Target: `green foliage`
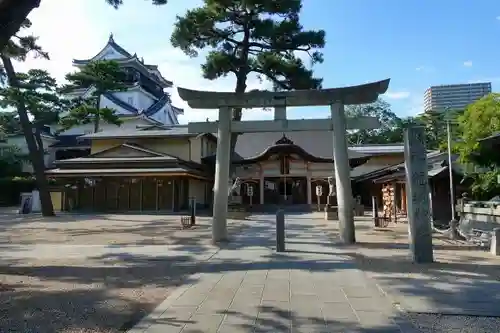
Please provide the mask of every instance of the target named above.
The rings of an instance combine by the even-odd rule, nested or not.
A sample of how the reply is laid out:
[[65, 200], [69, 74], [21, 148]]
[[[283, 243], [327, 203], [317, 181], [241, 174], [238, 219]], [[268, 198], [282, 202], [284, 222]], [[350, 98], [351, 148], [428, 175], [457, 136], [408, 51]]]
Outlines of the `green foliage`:
[[[38, 37], [35, 37], [31, 35], [23, 36], [14, 35], [11, 39], [7, 41], [6, 46], [0, 49], [0, 54], [1, 54], [18, 61], [25, 61], [28, 55], [31, 54], [35, 56], [35, 58], [40, 58], [49, 59], [48, 53], [43, 51], [40, 45], [37, 44]], [[7, 81], [6, 73], [2, 63], [0, 61], [0, 87], [5, 86]], [[30, 28], [32, 24], [29, 19], [25, 19], [20, 28], [25, 29]]]
[[447, 121], [451, 121], [451, 128], [452, 138], [456, 138], [459, 136], [459, 132], [456, 126], [457, 120], [463, 113], [463, 111], [457, 110], [448, 110], [444, 112], [426, 112], [414, 118], [415, 123], [419, 124], [425, 127], [427, 149], [432, 150], [438, 150], [443, 151], [447, 149]]
[[10, 177], [6, 177], [0, 178], [0, 187], [3, 191], [0, 191], [0, 206], [12, 206], [20, 204], [20, 194], [24, 192], [29, 192], [33, 191], [36, 187], [36, 182], [34, 178], [30, 177]]
[[309, 55], [311, 65], [323, 62], [322, 53], [314, 50], [325, 46], [325, 31], [305, 31], [299, 21], [302, 0], [283, 0], [277, 1], [255, 0], [250, 1], [244, 0], [227, 1], [223, 0], [204, 0], [201, 6], [190, 10], [182, 17], [177, 17], [171, 40], [173, 46], [178, 47], [191, 56], [197, 56], [200, 50], [209, 49], [206, 61], [202, 66], [203, 76], [208, 79], [213, 80], [233, 73], [237, 79], [236, 92], [245, 92], [248, 74], [255, 73], [271, 81], [276, 89], [280, 90], [320, 88], [322, 79], [313, 77], [313, 71], [307, 68], [301, 58], [297, 57], [297, 52], [303, 52]]
[[381, 124], [380, 128], [368, 130], [355, 130], [350, 132], [347, 137], [350, 144], [379, 144], [402, 143], [404, 139], [404, 130], [411, 119], [402, 119], [396, 116], [396, 114], [392, 112], [390, 104], [380, 98], [376, 102], [364, 105], [354, 105], [346, 106], [345, 112], [347, 117], [357, 117], [366, 116], [375, 117], [379, 120]]
[[59, 123], [63, 130], [86, 124], [95, 124], [96, 118], [110, 124], [113, 124], [119, 126], [122, 124], [122, 120], [115, 114], [113, 109], [107, 108], [96, 108], [97, 98], [89, 98], [84, 100], [76, 100], [68, 114], [60, 119]]
[[18, 117], [17, 116], [17, 112], [1, 111], [0, 112], [0, 139], [1, 139], [7, 135], [11, 134], [20, 133], [21, 129]]
[[[65, 104], [59, 97], [57, 90], [57, 84], [55, 79], [49, 75], [48, 71], [36, 69], [32, 69], [25, 73], [16, 73], [18, 83], [18, 87], [6, 87], [0, 90], [0, 109], [16, 108], [19, 98], [19, 94], [22, 94], [26, 109], [33, 118], [32, 122], [37, 127], [50, 124], [57, 123], [59, 114], [63, 111]], [[13, 130], [16, 119], [10, 115], [5, 117], [5, 120], [11, 122], [8, 124]]]
[[474, 181], [471, 187], [472, 197], [476, 200], [488, 200], [495, 196], [500, 195], [500, 184], [498, 184], [498, 177], [500, 174], [500, 170], [493, 170], [482, 173], [479, 173], [472, 175]]
[[19, 149], [15, 146], [2, 144], [0, 147], [0, 177], [11, 177], [20, 175], [22, 171], [22, 166], [23, 162], [27, 161], [27, 156], [23, 155]]
[[89, 98], [82, 99], [80, 98], [73, 101], [67, 101], [70, 106], [70, 110], [68, 114], [59, 121], [63, 129], [68, 129], [72, 127], [84, 124], [93, 123], [95, 133], [99, 130], [100, 120], [110, 124], [120, 125], [122, 123], [120, 118], [109, 108], [100, 108], [99, 103], [100, 96], [105, 92], [116, 91], [123, 91], [127, 89], [126, 80], [126, 73], [121, 69], [116, 61], [95, 61], [89, 63], [77, 72], [67, 74], [66, 78], [69, 83], [61, 88], [61, 92], [66, 93], [84, 88], [93, 90]]
[[[43, 51], [40, 45], [37, 44], [38, 37], [32, 36], [33, 35], [21, 36], [16, 35], [8, 41], [5, 47], [2, 51], [2, 53], [16, 60], [21, 61], [25, 61], [27, 56], [31, 53], [36, 57], [41, 57], [47, 59], [49, 59], [48, 53]], [[25, 20], [21, 26], [22, 29], [26, 29], [31, 27], [33, 25], [29, 19], [25, 19]]]
[[500, 94], [493, 93], [486, 96], [474, 103], [468, 106], [463, 115], [458, 118], [460, 136], [459, 151], [461, 159], [465, 162], [473, 162], [483, 166], [491, 167], [497, 165], [495, 154], [491, 154], [487, 151], [481, 151], [479, 144], [479, 140], [500, 131]]
[[[325, 31], [305, 30], [299, 22], [302, 0], [279, 0], [275, 1], [261, 0], [204, 0], [201, 6], [187, 11], [184, 15], [177, 17], [171, 39], [172, 46], [180, 48], [186, 55], [197, 57], [200, 51], [208, 51], [204, 62], [201, 67], [204, 78], [213, 80], [233, 74], [236, 79], [235, 92], [242, 93], [247, 90], [247, 80], [250, 74], [255, 74], [262, 80], [270, 80], [275, 90], [312, 89], [321, 88], [322, 79], [314, 76], [313, 72], [298, 55], [302, 53], [309, 56], [310, 67], [323, 61], [323, 54], [317, 50], [325, 46]], [[231, 156], [233, 156], [238, 133], [231, 133]], [[241, 120], [242, 114], [241, 108], [234, 108], [233, 119], [237, 121]]]
[[[107, 3], [117, 9], [119, 6], [123, 5], [123, 0], [105, 0]], [[167, 4], [168, 1], [166, 0], [151, 0], [154, 5], [162, 5]]]

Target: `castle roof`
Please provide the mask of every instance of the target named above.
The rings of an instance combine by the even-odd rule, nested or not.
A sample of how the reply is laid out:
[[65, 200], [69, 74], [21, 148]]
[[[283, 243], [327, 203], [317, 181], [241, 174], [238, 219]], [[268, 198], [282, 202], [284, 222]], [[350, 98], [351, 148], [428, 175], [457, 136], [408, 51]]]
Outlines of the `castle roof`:
[[145, 64], [143, 60], [138, 58], [137, 54], [132, 54], [116, 43], [112, 34], [111, 34], [106, 45], [93, 57], [88, 59], [74, 59], [72, 63], [76, 66], [83, 66], [93, 61], [104, 59], [109, 55], [113, 55], [109, 59], [117, 62], [124, 67], [133, 67], [143, 74], [154, 80], [159, 85], [163, 88], [173, 87], [173, 82], [164, 78], [159, 71], [157, 65], [151, 65]]

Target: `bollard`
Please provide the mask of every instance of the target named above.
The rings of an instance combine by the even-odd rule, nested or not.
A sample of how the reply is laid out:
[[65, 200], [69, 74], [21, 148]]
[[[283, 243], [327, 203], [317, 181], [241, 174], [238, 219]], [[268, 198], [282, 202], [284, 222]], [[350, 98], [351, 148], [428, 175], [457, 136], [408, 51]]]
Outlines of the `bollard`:
[[379, 227], [378, 212], [377, 202], [377, 198], [376, 196], [372, 196], [372, 214], [374, 225], [375, 227]]
[[280, 209], [276, 212], [276, 251], [279, 252], [285, 252], [285, 215], [284, 210]]
[[496, 256], [500, 256], [500, 228], [495, 228], [492, 233], [492, 235], [490, 247], [490, 251], [492, 255]]
[[458, 233], [458, 228], [459, 222], [456, 220], [454, 219], [450, 221], [450, 229], [449, 238], [452, 240], [456, 240], [460, 239], [460, 237]]
[[190, 198], [189, 197], [190, 206], [190, 210], [191, 226], [195, 225], [196, 221], [196, 198], [194, 197]]

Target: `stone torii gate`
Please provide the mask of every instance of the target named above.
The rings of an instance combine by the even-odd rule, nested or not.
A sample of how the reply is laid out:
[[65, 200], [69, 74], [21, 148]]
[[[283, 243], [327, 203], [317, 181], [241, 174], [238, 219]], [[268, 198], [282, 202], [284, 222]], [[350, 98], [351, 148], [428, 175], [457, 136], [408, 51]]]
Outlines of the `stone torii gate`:
[[[353, 228], [352, 195], [346, 135], [346, 129], [371, 129], [380, 127], [378, 120], [373, 117], [346, 118], [344, 112], [344, 105], [366, 104], [376, 101], [379, 95], [387, 91], [390, 79], [381, 81], [355, 86], [317, 90], [303, 90], [279, 92], [265, 91], [254, 91], [243, 93], [198, 91], [178, 88], [179, 95], [191, 108], [200, 109], [219, 109], [219, 118], [217, 122], [192, 122], [188, 124], [188, 132], [193, 133], [217, 133], [218, 139], [216, 153], [216, 162], [213, 211], [212, 234], [213, 242], [227, 241], [228, 180], [230, 176], [230, 144], [231, 132], [243, 133], [303, 131], [333, 131], [333, 148], [340, 235], [344, 243], [355, 243], [355, 233]], [[331, 119], [317, 119], [287, 120], [286, 115], [286, 107], [309, 106], [324, 106], [329, 105], [331, 109]], [[274, 120], [268, 121], [232, 121], [232, 108], [262, 108], [264, 107], [274, 107]]]

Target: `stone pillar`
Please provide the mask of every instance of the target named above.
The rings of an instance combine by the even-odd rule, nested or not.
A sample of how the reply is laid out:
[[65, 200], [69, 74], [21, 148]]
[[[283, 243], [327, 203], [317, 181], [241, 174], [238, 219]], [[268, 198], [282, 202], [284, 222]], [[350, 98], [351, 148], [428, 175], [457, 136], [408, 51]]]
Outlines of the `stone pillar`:
[[340, 239], [347, 244], [355, 243], [355, 237], [354, 220], [352, 202], [352, 195], [350, 173], [346, 135], [346, 121], [344, 111], [344, 106], [341, 102], [331, 105], [331, 118], [333, 130], [333, 150], [335, 169], [335, 179], [337, 199]]
[[259, 197], [260, 201], [259, 201], [262, 206], [264, 203], [264, 187], [265, 185], [263, 172], [261, 171], [260, 175], [259, 192]]
[[274, 120], [286, 120], [286, 106], [282, 105], [284, 106], [275, 106], [274, 111]]
[[227, 240], [227, 221], [228, 199], [228, 184], [230, 164], [230, 138], [231, 136], [230, 127], [232, 116], [232, 111], [228, 108], [219, 108], [219, 114], [217, 138], [215, 175], [214, 192], [213, 217], [212, 226], [212, 241], [215, 243]]
[[423, 127], [410, 127], [405, 132], [405, 161], [407, 192], [408, 221], [409, 225], [410, 246], [414, 263], [428, 263], [433, 262], [432, 233], [428, 178], [427, 154], [425, 144], [425, 133]]
[[307, 178], [307, 201], [308, 205], [312, 205], [312, 200], [311, 179], [310, 175], [308, 175]]

